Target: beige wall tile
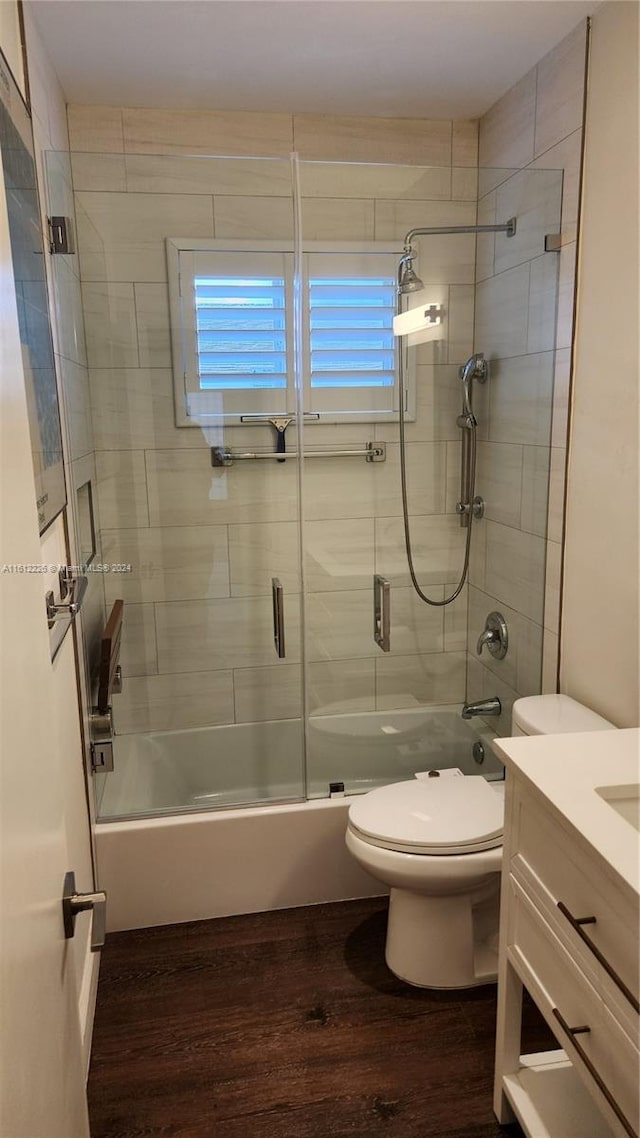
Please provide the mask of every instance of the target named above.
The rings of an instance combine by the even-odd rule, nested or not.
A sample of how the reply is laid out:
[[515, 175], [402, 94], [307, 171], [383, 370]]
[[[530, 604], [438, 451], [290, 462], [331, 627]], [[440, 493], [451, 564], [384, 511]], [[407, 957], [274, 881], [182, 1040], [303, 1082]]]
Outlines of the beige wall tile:
[[485, 502], [485, 516], [488, 521], [494, 521], [509, 526], [520, 527], [522, 487], [523, 479], [523, 448], [518, 445], [480, 441], [477, 446], [476, 493], [481, 495]]
[[196, 673], [183, 673], [126, 678], [121, 694], [114, 699], [114, 719], [117, 734], [178, 730], [234, 722], [233, 677], [230, 671]]
[[376, 706], [378, 710], [391, 710], [397, 708], [417, 707], [433, 703], [461, 703], [465, 697], [465, 652], [446, 652], [402, 657], [380, 657], [376, 659]]
[[[303, 199], [316, 197], [333, 198], [416, 200], [447, 200], [451, 198], [451, 171], [449, 167], [398, 166], [355, 162], [309, 162], [301, 161], [300, 166], [301, 192]], [[457, 170], [459, 174], [473, 175], [473, 170]]]
[[[556, 325], [556, 313], [559, 318], [559, 287], [558, 254], [549, 252], [530, 261], [530, 289], [528, 311], [527, 351], [531, 353], [551, 351], [556, 343], [556, 337], [560, 331], [560, 324]], [[563, 248], [560, 257], [566, 252]]]
[[[359, 518], [399, 515], [401, 510], [399, 460], [399, 445], [387, 444], [386, 462], [370, 464], [358, 459], [307, 460], [305, 464], [305, 505], [306, 517], [308, 521], [335, 518]], [[444, 507], [446, 470], [446, 449], [444, 443], [408, 443], [406, 449], [409, 492], [412, 512], [424, 514], [442, 513]]]
[[553, 542], [561, 543], [563, 538], [566, 452], [565, 448], [552, 448], [551, 455], [549, 481], [549, 496], [547, 534], [548, 539]]
[[578, 129], [544, 153], [532, 164], [531, 169], [545, 169], [561, 171], [563, 175], [562, 190], [562, 211], [561, 230], [563, 242], [576, 240], [580, 196], [580, 179], [582, 140], [582, 129]]
[[507, 605], [503, 600], [472, 587], [469, 599], [469, 649], [472, 654], [478, 638], [483, 631], [488, 614], [496, 610], [501, 612], [507, 625], [509, 641], [507, 655], [501, 660], [494, 658], [485, 648], [480, 659], [485, 668], [521, 695], [537, 694], [540, 690], [542, 647], [542, 626], [528, 619]]
[[[555, 344], [557, 348], [570, 348], [573, 341], [573, 315], [575, 288], [576, 262], [576, 243], [572, 242], [563, 246], [560, 251], [557, 291], [557, 320]], [[550, 254], [548, 256], [559, 256]]]
[[126, 604], [123, 616], [120, 662], [125, 680], [131, 677], [154, 674], [158, 672], [154, 608], [153, 604]]
[[[467, 623], [468, 601], [468, 587], [466, 584], [457, 598], [444, 608], [444, 646], [447, 653], [457, 651], [464, 652], [467, 648]], [[450, 596], [459, 583], [459, 576], [446, 584], [445, 589], [446, 596]]]
[[124, 151], [129, 154], [183, 154], [268, 156], [288, 156], [293, 148], [291, 115], [238, 111], [168, 110], [145, 108], [123, 108]]
[[[308, 659], [313, 660], [327, 660], [377, 656], [379, 649], [373, 640], [372, 623], [372, 590], [312, 593], [307, 602], [308, 626]], [[396, 587], [392, 589], [391, 606], [391, 623], [392, 627], [391, 650], [394, 654], [405, 655], [443, 651], [443, 617], [441, 609], [431, 609], [418, 599], [413, 589]]]
[[137, 369], [92, 369], [89, 374], [95, 445], [97, 450], [111, 450], [173, 448], [196, 448], [209, 446], [202, 428], [176, 428], [174, 418], [174, 396], [172, 371], [156, 367]]
[[403, 119], [303, 114], [294, 115], [294, 148], [302, 159], [316, 159], [322, 161], [401, 163], [412, 165], [450, 166], [451, 162], [452, 144], [452, 125], [450, 121], [415, 119]]
[[545, 545], [544, 539], [488, 520], [487, 525], [486, 591], [535, 622], [542, 623], [542, 616], [545, 587], [544, 583]]
[[141, 368], [170, 368], [172, 363], [169, 307], [167, 289], [165, 285], [156, 283], [148, 284], [137, 283], [133, 285], [135, 301], [139, 360]]
[[555, 694], [558, 690], [558, 669], [559, 647], [559, 636], [545, 629], [543, 633], [542, 685], [541, 690], [543, 694]]
[[91, 154], [82, 152], [70, 154], [73, 183], [73, 187], [76, 192], [85, 191], [102, 191], [125, 192], [127, 188], [125, 169], [125, 157], [121, 154]]
[[351, 589], [370, 588], [374, 569], [374, 520], [370, 518], [357, 519], [353, 518], [345, 520], [304, 521], [303, 537], [305, 552], [306, 588], [312, 592], [332, 591], [340, 588]]
[[529, 265], [525, 264], [478, 283], [476, 293], [475, 344], [491, 361], [496, 357], [506, 358], [525, 355], [527, 348], [527, 337], [529, 290]]
[[552, 439], [552, 446], [565, 448], [567, 444], [569, 398], [571, 371], [571, 352], [569, 348], [556, 350], [555, 357], [555, 364], [553, 394]]
[[134, 293], [132, 283], [85, 282], [82, 287], [88, 367], [102, 368], [115, 367], [137, 367], [139, 361]]
[[495, 237], [495, 272], [497, 273], [542, 255], [545, 249], [545, 235], [559, 232], [561, 216], [562, 184], [562, 175], [554, 170], [535, 170], [527, 169], [516, 174], [496, 190], [496, 217], [501, 223], [512, 217], [517, 217], [516, 234], [511, 237], [499, 232]]
[[499, 736], [504, 737], [511, 735], [512, 715], [513, 704], [519, 696], [518, 692], [488, 669], [481, 661], [468, 655], [467, 662], [467, 697], [469, 701], [490, 698], [497, 696], [501, 702], [501, 715], [493, 717], [487, 717], [482, 721]]
[[584, 20], [578, 27], [549, 52], [537, 65], [537, 91], [535, 133], [535, 153], [536, 157], [578, 128], [582, 126], [586, 59], [586, 38], [587, 24]]
[[[219, 670], [276, 665], [278, 661], [273, 640], [273, 616], [271, 596], [202, 601], [173, 602], [155, 605], [158, 646], [158, 671], [165, 672]], [[289, 664], [299, 661], [299, 597], [285, 598], [286, 659]]]
[[[418, 578], [423, 588], [457, 579], [462, 569], [466, 531], [460, 527], [458, 517], [450, 515], [426, 517], [410, 516], [413, 559]], [[410, 581], [405, 549], [403, 521], [401, 517], [376, 519], [376, 572], [389, 579], [394, 586], [407, 586]], [[434, 598], [439, 599], [439, 591], [433, 589]]]
[[240, 723], [287, 719], [301, 718], [303, 713], [302, 694], [302, 670], [299, 664], [281, 665], [280, 666], [236, 669], [233, 674], [234, 684], [236, 721]]
[[544, 628], [558, 634], [559, 628], [560, 587], [562, 559], [562, 547], [559, 543], [552, 541], [546, 541], [546, 571], [544, 617]]
[[538, 446], [548, 446], [550, 438], [554, 358], [553, 352], [492, 361], [488, 385], [490, 400], [490, 419], [489, 436], [492, 441], [531, 444]]
[[[494, 276], [495, 234], [491, 233], [477, 235], [476, 244], [476, 282]], [[478, 203], [478, 225], [491, 225], [496, 224], [496, 205], [497, 195], [495, 189], [482, 197]]]
[[122, 115], [122, 108], [117, 107], [68, 104], [67, 111], [70, 151], [83, 151], [113, 154], [121, 153], [124, 149]]
[[256, 238], [262, 240], [293, 240], [293, 208], [291, 200], [281, 197], [269, 197], [231, 196], [225, 195], [214, 198], [215, 233], [218, 238], [225, 238], [229, 237], [245, 239]]
[[462, 285], [452, 284], [449, 289], [448, 334], [448, 361], [450, 365], [459, 365], [464, 363], [473, 350], [475, 298], [475, 289], [472, 284]]
[[479, 120], [479, 167], [503, 167], [520, 168], [534, 159], [534, 143], [536, 92], [536, 72], [534, 67], [517, 83]]
[[87, 361], [83, 307], [83, 299], [79, 280], [72, 267], [67, 264], [56, 263], [54, 273], [54, 295], [55, 317], [52, 328], [54, 339], [54, 348], [63, 357], [86, 367]]
[[183, 600], [229, 596], [229, 560], [226, 526], [210, 526], [196, 527], [180, 526], [147, 529], [103, 530], [102, 537], [103, 560], [109, 564], [120, 563], [131, 564], [132, 572], [122, 574], [109, 574], [105, 579], [105, 594], [108, 605], [119, 597], [126, 601], [139, 602]]
[[478, 120], [453, 120], [452, 127], [452, 165], [462, 167], [478, 167], [478, 147], [479, 125]]
[[481, 519], [479, 523], [474, 523], [472, 533], [469, 570], [469, 583], [483, 590], [486, 586], [486, 562], [487, 540], [487, 524]]
[[273, 577], [278, 578], [286, 594], [300, 592], [299, 553], [299, 527], [296, 521], [265, 524], [257, 522], [247, 525], [229, 525], [229, 550], [231, 596], [271, 595]]
[[138, 528], [149, 524], [146, 485], [144, 453], [140, 451], [105, 451], [96, 453], [97, 487], [97, 494], [102, 526], [107, 529]]
[[189, 157], [170, 154], [156, 154], [148, 155], [126, 154], [123, 159], [126, 175], [126, 187], [129, 192], [184, 194], [231, 194], [292, 197], [291, 167], [289, 159], [279, 158], [272, 159]]
[[88, 374], [86, 368], [63, 358], [59, 358], [59, 367], [69, 434], [70, 456], [72, 461], [93, 451], [94, 446], [91, 415]]
[[[310, 712], [312, 716], [334, 715], [374, 710], [376, 705], [375, 694], [375, 661], [371, 658], [357, 660], [336, 660], [329, 663], [317, 662], [308, 664], [307, 688]], [[312, 760], [314, 744], [320, 742], [317, 733], [320, 725], [311, 726]], [[327, 743], [326, 736], [322, 741], [326, 751]]]
[[[462, 406], [458, 365], [430, 365], [417, 365], [415, 370], [416, 398], [416, 416], [414, 421], [406, 421], [405, 436], [407, 442], [460, 440], [460, 429], [455, 422]], [[380, 441], [397, 442], [399, 438], [399, 427], [392, 423], [382, 423], [375, 426], [375, 438]]]
[[302, 201], [302, 230], [303, 240], [323, 240], [368, 241], [374, 239], [375, 227], [374, 201], [365, 199], [353, 200], [345, 199], [311, 198]]
[[476, 202], [478, 195], [478, 172], [476, 168], [453, 167], [451, 173], [451, 197], [455, 200], [467, 200]]
[[546, 537], [550, 479], [550, 448], [544, 446], [530, 447], [525, 445], [522, 484], [522, 499], [521, 528], [540, 537]]
[[147, 469], [151, 525], [211, 525], [232, 522], [295, 521], [297, 512], [297, 485], [293, 464], [261, 463], [239, 463], [228, 469], [211, 467], [210, 454], [204, 450], [160, 450], [147, 452]]

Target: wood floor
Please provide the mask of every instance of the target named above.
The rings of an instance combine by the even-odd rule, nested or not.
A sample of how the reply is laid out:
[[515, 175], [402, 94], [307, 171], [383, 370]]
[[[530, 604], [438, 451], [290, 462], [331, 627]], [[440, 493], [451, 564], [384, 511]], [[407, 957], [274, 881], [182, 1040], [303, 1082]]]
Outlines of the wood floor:
[[[371, 899], [109, 935], [103, 954], [89, 1086], [91, 1138], [376, 1138], [485, 1138], [520, 1133], [519, 1128], [500, 1129], [491, 1113], [495, 987], [485, 987], [462, 993], [436, 993], [411, 988], [394, 978], [383, 963], [387, 901]], [[525, 1050], [537, 1050], [549, 1045], [547, 1029], [530, 1007]]]

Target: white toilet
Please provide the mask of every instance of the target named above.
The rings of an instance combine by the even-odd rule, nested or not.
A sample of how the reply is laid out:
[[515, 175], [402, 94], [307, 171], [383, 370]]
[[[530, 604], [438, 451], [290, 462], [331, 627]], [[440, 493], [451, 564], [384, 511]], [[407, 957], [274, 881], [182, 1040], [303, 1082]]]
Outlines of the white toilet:
[[[350, 808], [345, 844], [364, 870], [390, 887], [386, 963], [399, 978], [414, 985], [431, 988], [464, 988], [496, 980], [499, 912], [499, 891], [504, 811], [504, 782], [489, 782], [480, 776], [455, 776], [445, 774], [439, 777], [425, 777], [381, 787], [355, 799]], [[547, 695], [522, 698], [513, 705], [513, 736], [611, 730], [613, 725], [565, 695]]]

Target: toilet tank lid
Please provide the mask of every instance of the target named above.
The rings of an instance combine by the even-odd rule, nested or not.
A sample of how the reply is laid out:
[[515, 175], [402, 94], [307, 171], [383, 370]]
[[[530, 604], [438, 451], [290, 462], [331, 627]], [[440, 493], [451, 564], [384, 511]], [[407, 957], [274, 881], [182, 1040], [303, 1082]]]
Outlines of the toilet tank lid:
[[513, 704], [513, 725], [518, 727], [527, 735], [589, 732], [614, 729], [614, 725], [599, 715], [568, 696], [560, 694], [552, 694], [521, 698]]

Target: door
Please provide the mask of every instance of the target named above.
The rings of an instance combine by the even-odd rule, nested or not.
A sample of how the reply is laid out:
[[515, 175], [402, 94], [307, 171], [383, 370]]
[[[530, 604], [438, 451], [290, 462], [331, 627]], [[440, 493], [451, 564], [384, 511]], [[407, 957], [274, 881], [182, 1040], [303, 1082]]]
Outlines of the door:
[[[41, 574], [2, 569], [0, 573], [0, 619], [2, 654], [0, 693], [0, 774], [2, 781], [0, 852], [2, 868], [0, 981], [2, 1066], [0, 1133], [8, 1138], [86, 1138], [89, 1133], [85, 1093], [74, 942], [64, 939], [61, 902], [64, 874], [69, 868], [70, 844], [80, 836], [69, 815], [67, 770], [70, 757], [58, 743], [63, 736], [72, 740], [79, 737], [77, 700], [72, 668], [67, 672], [70, 643], [55, 668], [51, 663]], [[41, 564], [35, 490], [4, 186], [0, 178], [0, 465], [0, 567]]]

